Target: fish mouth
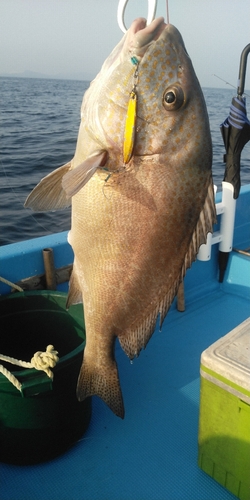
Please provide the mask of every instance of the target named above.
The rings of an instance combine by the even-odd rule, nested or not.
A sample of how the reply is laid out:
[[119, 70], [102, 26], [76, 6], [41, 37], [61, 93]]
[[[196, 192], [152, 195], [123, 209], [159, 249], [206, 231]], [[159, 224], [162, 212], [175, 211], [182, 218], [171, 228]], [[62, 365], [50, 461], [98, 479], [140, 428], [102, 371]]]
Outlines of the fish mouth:
[[158, 40], [164, 30], [168, 25], [164, 21], [164, 17], [160, 17], [152, 21], [148, 26], [145, 18], [138, 18], [133, 21], [129, 30], [129, 35], [128, 44], [129, 50], [138, 56], [142, 57], [146, 51], [149, 45], [154, 41]]
[[163, 17], [159, 17], [153, 21], [148, 26], [145, 18], [138, 18], [133, 21], [129, 30], [130, 35], [129, 37], [128, 44], [130, 52], [137, 56], [140, 61], [146, 52], [149, 46], [154, 42], [161, 38], [169, 42], [173, 46], [180, 47], [184, 50], [185, 54], [189, 57], [188, 53], [185, 47], [182, 37], [180, 33], [176, 27], [170, 24], [166, 24]]
[[[139, 45], [142, 39], [142, 43], [147, 43], [153, 40], [157, 40], [164, 29], [168, 25], [164, 21], [163, 17], [155, 18], [148, 26], [145, 18], [138, 18], [134, 20], [131, 26], [131, 35], [137, 35], [137, 41]], [[141, 39], [140, 38], [141, 35]]]

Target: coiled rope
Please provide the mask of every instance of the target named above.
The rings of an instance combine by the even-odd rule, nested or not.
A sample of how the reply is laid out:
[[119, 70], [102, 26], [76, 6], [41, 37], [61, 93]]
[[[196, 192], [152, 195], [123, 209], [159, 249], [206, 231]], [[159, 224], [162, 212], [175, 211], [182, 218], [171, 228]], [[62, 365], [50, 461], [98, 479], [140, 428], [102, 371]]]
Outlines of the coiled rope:
[[[55, 350], [53, 345], [47, 345], [46, 352], [38, 351], [35, 353], [30, 362], [27, 362], [20, 360], [4, 355], [0, 355], [0, 360], [25, 368], [34, 368], [45, 372], [49, 378], [53, 380], [54, 375], [50, 368], [54, 368], [58, 361], [59, 361], [58, 352]], [[22, 389], [22, 385], [14, 375], [2, 365], [0, 365], [0, 371], [20, 392]]]

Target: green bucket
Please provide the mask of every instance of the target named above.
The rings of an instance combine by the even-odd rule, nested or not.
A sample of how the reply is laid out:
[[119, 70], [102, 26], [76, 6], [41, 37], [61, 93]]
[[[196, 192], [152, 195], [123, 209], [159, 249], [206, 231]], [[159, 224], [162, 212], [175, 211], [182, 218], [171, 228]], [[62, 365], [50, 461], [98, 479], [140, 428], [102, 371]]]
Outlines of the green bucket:
[[50, 291], [16, 293], [0, 298], [0, 319], [1, 323], [0, 344], [0, 353], [24, 361], [30, 361], [36, 351], [46, 351], [46, 347], [52, 344], [58, 353], [59, 361], [53, 370], [54, 376], [53, 381], [42, 371], [34, 369], [24, 369], [5, 362], [1, 362], [22, 384], [22, 391], [17, 390], [4, 375], [0, 374], [0, 461], [15, 464], [24, 465], [33, 464], [52, 459], [64, 452], [81, 437], [87, 428], [91, 417], [91, 397], [80, 403], [76, 397], [76, 386], [85, 344], [85, 334], [82, 305], [76, 305], [66, 310], [66, 293]]

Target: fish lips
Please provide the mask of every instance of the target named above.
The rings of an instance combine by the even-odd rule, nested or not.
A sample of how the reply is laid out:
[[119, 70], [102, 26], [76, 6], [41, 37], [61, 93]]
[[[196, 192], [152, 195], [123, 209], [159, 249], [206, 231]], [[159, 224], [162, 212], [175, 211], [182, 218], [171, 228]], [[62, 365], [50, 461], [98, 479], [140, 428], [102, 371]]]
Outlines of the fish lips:
[[127, 34], [127, 39], [126, 44], [130, 52], [134, 54], [140, 58], [144, 55], [148, 47], [152, 42], [157, 40], [167, 25], [166, 24], [163, 17], [159, 17], [153, 21], [147, 26], [145, 18], [138, 18], [133, 21]]
[[175, 46], [181, 46], [189, 58], [184, 42], [180, 33], [176, 27], [170, 24], [166, 24], [163, 17], [159, 17], [153, 21], [147, 26], [145, 18], [138, 18], [133, 21], [129, 30], [128, 35], [128, 40], [127, 40], [129, 51], [138, 57], [140, 60], [146, 52], [150, 44], [161, 39], [171, 43]]

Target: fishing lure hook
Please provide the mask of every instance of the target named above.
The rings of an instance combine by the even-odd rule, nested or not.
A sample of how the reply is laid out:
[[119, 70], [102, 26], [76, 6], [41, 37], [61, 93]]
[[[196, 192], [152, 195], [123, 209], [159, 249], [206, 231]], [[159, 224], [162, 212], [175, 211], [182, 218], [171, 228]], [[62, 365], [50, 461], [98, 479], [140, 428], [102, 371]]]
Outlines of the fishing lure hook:
[[[118, 24], [123, 33], [126, 33], [127, 31], [124, 20], [125, 11], [128, 0], [119, 0], [117, 15], [117, 18]], [[157, 6], [157, 0], [148, 0], [148, 8], [147, 25], [148, 25], [155, 19], [155, 15]]]

